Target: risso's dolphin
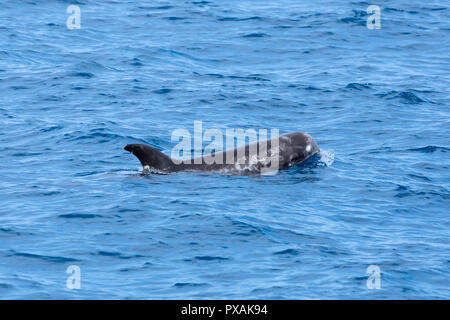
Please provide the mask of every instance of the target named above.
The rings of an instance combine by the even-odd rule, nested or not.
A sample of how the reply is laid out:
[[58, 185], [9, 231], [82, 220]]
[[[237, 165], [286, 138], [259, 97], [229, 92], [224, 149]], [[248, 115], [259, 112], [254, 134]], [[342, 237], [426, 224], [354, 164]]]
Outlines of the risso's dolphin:
[[204, 171], [248, 173], [259, 173], [264, 174], [292, 166], [293, 164], [302, 162], [321, 151], [311, 136], [305, 133], [298, 132], [294, 132], [267, 140], [257, 142], [233, 149], [204, 156], [204, 157], [185, 160], [173, 159], [167, 156], [158, 150], [145, 144], [129, 144], [124, 147], [125, 150], [131, 152], [138, 158], [146, 172], [157, 173], [163, 174], [187, 170]]

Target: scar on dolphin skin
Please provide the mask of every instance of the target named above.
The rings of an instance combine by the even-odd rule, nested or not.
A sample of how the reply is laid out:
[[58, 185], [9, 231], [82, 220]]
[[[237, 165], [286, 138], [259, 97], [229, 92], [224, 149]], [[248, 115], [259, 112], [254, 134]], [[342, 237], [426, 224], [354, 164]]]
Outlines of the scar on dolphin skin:
[[[188, 170], [200, 171], [237, 172], [263, 173], [289, 167], [296, 163], [303, 162], [315, 154], [319, 153], [320, 150], [313, 138], [308, 134], [300, 132], [294, 132], [270, 139], [246, 145], [245, 146], [197, 158], [184, 160], [173, 159], [154, 148], [144, 144], [129, 144], [124, 147], [125, 150], [130, 152], [138, 158], [142, 165], [145, 171], [164, 174]], [[217, 159], [226, 159], [226, 161], [217, 161]]]

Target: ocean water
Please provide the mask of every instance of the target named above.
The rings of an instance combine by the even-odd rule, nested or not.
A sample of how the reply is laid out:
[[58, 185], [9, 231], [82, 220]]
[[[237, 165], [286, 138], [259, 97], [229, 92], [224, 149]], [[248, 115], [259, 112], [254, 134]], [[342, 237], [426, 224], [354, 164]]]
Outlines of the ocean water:
[[[450, 299], [450, 146], [449, 141], [450, 117], [450, 10], [448, 1], [243, 1], [4, 1], [0, 3], [0, 299]], [[204, 130], [279, 128], [281, 134], [299, 130], [311, 134], [322, 150], [319, 159], [281, 171], [271, 177], [184, 172], [166, 175], [144, 174], [138, 160], [122, 149], [128, 143], [147, 143], [169, 155], [175, 143], [171, 141], [172, 132], [180, 127], [193, 132], [193, 121], [202, 121]], [[372, 4], [380, 6], [381, 29], [368, 29], [366, 8]], [[80, 6], [81, 29], [68, 29], [68, 5]], [[380, 289], [369, 289], [367, 268], [373, 264], [379, 268]], [[66, 271], [72, 265], [79, 266], [80, 289], [71, 289], [73, 276]]]

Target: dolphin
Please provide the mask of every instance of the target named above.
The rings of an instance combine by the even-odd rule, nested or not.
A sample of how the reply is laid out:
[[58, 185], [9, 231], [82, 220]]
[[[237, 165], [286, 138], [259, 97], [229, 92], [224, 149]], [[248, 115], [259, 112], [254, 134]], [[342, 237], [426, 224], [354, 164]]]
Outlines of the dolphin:
[[124, 147], [125, 150], [135, 155], [141, 163], [145, 172], [165, 174], [169, 173], [189, 170], [196, 171], [228, 172], [251, 173], [266, 173], [290, 167], [294, 164], [303, 162], [315, 154], [319, 153], [320, 150], [313, 138], [308, 134], [300, 132], [292, 132], [272, 139], [250, 144], [237, 148], [216, 153], [198, 158], [185, 160], [173, 159], [164, 154], [160, 151], [150, 146], [143, 144], [129, 144]]

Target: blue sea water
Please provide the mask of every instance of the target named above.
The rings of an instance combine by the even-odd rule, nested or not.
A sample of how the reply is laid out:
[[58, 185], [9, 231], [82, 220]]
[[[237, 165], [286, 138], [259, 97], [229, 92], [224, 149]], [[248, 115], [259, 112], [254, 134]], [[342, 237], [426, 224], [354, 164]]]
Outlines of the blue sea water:
[[[0, 299], [450, 299], [450, 146], [449, 141], [450, 118], [450, 10], [449, 1], [238, 1], [75, 1], [0, 1]], [[122, 149], [128, 143], [147, 143], [169, 154], [174, 146], [170, 134], [179, 127], [192, 131], [194, 121], [203, 121], [203, 129], [252, 128], [278, 128], [281, 134], [299, 130], [311, 134], [322, 150], [319, 161], [286, 169], [272, 176], [245, 176], [186, 172], [166, 175], [143, 175], [138, 160]], [[381, 29], [368, 30], [366, 8], [372, 4], [381, 6]], [[66, 8], [73, 3], [81, 9], [81, 29], [68, 29]], [[80, 266], [81, 289], [68, 289], [66, 269], [72, 265]], [[381, 289], [368, 289], [369, 265], [380, 267]]]

